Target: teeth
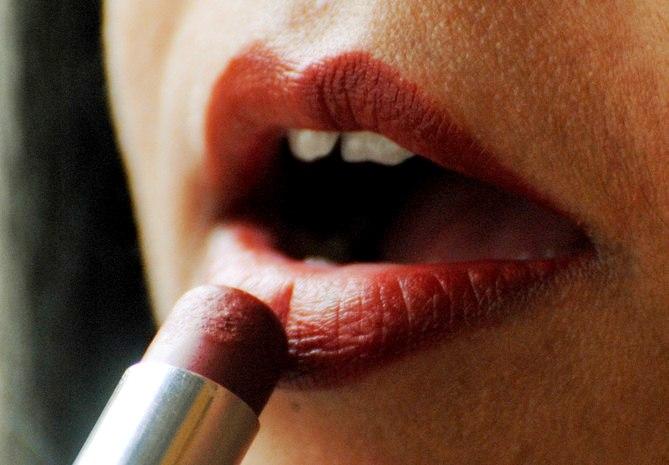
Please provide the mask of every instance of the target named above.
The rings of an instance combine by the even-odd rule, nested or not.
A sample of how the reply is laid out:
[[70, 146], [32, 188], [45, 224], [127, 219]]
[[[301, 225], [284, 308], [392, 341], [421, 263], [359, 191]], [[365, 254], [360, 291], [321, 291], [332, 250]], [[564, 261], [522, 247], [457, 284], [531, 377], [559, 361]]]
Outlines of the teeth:
[[329, 267], [334, 266], [334, 262], [325, 257], [315, 256], [309, 256], [304, 259], [304, 263], [312, 265], [318, 267]]
[[342, 134], [341, 149], [342, 158], [346, 161], [351, 162], [359, 162], [370, 161], [390, 166], [399, 164], [412, 156], [412, 153], [396, 144], [392, 141], [378, 134], [371, 132], [352, 132]]
[[306, 161], [313, 161], [326, 156], [331, 152], [335, 145], [340, 134], [336, 132], [305, 130], [289, 130], [287, 135], [289, 146], [293, 154], [299, 159]]
[[[358, 132], [350, 132], [341, 134], [341, 154], [343, 159], [348, 162], [363, 162], [368, 161], [390, 166], [399, 164], [413, 156], [411, 152], [401, 147], [392, 141], [378, 134], [371, 132], [362, 131]], [[336, 132], [305, 130], [296, 130], [290, 129], [287, 134], [289, 146], [295, 157], [304, 161], [311, 162], [327, 156], [331, 153], [341, 133]]]

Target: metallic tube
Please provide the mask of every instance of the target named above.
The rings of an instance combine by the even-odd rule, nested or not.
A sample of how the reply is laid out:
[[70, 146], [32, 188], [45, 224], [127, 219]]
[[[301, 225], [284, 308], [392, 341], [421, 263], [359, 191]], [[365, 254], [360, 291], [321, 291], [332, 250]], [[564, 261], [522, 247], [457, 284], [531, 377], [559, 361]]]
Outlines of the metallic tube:
[[128, 368], [73, 465], [238, 465], [258, 429], [258, 420], [253, 410], [234, 394], [216, 383], [187, 370], [156, 362], [142, 362]]

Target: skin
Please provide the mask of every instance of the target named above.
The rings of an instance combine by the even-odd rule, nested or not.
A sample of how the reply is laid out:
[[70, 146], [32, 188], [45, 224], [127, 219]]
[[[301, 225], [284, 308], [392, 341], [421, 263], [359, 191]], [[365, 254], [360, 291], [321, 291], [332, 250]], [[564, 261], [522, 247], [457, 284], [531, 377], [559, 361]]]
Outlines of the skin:
[[388, 62], [451, 111], [455, 121], [498, 156], [501, 163], [520, 175], [581, 223], [595, 245], [598, 258], [584, 268], [560, 276], [555, 284], [509, 307], [510, 318], [498, 327], [473, 331], [380, 368], [359, 379], [336, 388], [301, 391], [289, 388], [277, 390], [262, 416], [263, 428], [244, 464], [489, 464], [560, 463], [657, 464], [669, 462], [669, 271], [669, 2], [641, 0], [598, 2], [538, 1], [417, 1], [117, 0], [105, 3], [105, 39], [112, 110], [133, 193], [157, 317], [161, 321], [181, 293], [198, 282], [198, 268], [212, 224], [197, 192], [202, 173], [204, 111], [211, 86], [231, 58], [257, 39], [294, 63], [308, 63], [309, 57], [360, 49]]

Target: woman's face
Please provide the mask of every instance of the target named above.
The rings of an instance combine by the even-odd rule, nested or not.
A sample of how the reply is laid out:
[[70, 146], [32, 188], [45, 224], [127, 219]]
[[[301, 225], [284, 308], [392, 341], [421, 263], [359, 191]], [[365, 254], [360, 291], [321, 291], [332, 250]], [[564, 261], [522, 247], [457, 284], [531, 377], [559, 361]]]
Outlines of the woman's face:
[[[292, 368], [261, 417], [262, 430], [247, 458], [249, 464], [658, 463], [669, 456], [669, 224], [669, 2], [645, 0], [606, 2], [277, 0], [118, 0], [105, 3], [105, 44], [113, 114], [133, 194], [157, 317], [162, 320], [180, 293], [204, 281], [241, 287], [268, 302], [285, 322], [291, 346]], [[326, 154], [337, 138], [331, 131], [342, 132], [333, 154], [312, 163], [301, 160]], [[317, 133], [291, 132], [291, 149], [281, 142], [288, 129], [310, 129]], [[421, 154], [393, 168], [408, 152]], [[357, 130], [384, 135], [363, 137]]]

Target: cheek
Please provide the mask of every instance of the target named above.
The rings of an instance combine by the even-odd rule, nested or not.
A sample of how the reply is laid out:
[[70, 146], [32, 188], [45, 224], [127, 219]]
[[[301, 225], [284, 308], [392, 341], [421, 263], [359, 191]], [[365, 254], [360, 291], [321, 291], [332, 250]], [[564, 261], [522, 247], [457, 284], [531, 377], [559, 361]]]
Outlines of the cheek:
[[[237, 41], [248, 40], [248, 32], [241, 27], [251, 25], [243, 15], [253, 15], [255, 10], [246, 2], [198, 2], [151, 0], [137, 2], [121, 0], [104, 2], [104, 38], [107, 74], [114, 124], [130, 181], [151, 290], [159, 313], [166, 313], [180, 294], [187, 289], [192, 281], [197, 251], [206, 227], [197, 179], [202, 152], [202, 118], [209, 90], [208, 79], [214, 77], [235, 49]], [[211, 11], [226, 12], [212, 16]]]

